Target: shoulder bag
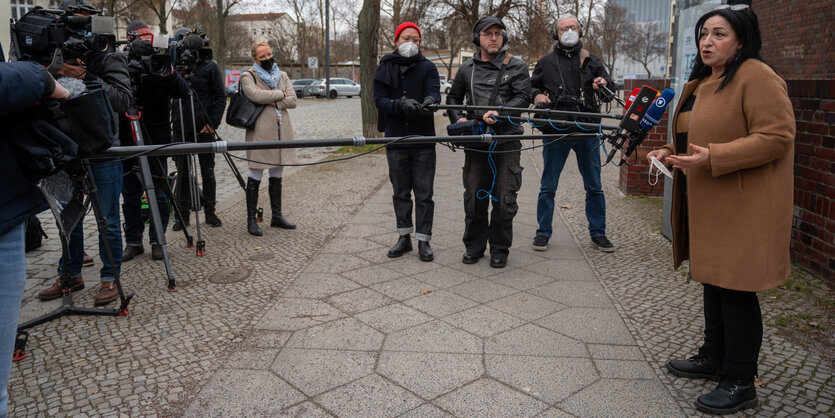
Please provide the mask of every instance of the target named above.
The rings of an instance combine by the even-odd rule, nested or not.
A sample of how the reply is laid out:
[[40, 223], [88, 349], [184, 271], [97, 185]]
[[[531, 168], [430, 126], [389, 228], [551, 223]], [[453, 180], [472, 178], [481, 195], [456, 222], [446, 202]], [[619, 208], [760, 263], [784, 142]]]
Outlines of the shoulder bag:
[[[253, 129], [257, 120], [265, 105], [260, 105], [253, 102], [246, 96], [242, 90], [242, 84], [239, 80], [238, 87], [238, 91], [231, 97], [229, 106], [227, 110], [226, 119], [226, 123], [231, 126], [246, 129]], [[255, 77], [253, 73], [249, 72], [252, 76], [254, 81]]]

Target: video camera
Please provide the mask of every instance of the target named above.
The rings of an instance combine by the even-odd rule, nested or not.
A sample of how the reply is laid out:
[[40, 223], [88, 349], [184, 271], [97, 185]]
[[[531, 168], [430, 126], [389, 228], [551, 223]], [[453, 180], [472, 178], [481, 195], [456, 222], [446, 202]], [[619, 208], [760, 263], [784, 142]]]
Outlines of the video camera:
[[173, 39], [169, 47], [169, 51], [171, 55], [176, 70], [185, 75], [189, 74], [194, 71], [198, 63], [212, 59], [212, 50], [209, 48], [210, 42], [205, 33], [199, 28], [192, 29], [182, 28], [175, 31]]
[[149, 41], [141, 39], [132, 32], [129, 35], [130, 41], [126, 42], [124, 51], [127, 53], [129, 69], [132, 81], [139, 81], [143, 75], [151, 75], [166, 76], [171, 74], [172, 70], [172, 59], [168, 52], [169, 44], [169, 38], [167, 35], [157, 34], [153, 34], [153, 41]]
[[[50, 72], [55, 73], [60, 70], [64, 62], [79, 59], [89, 63], [91, 59], [90, 55], [97, 53], [111, 53], [116, 51], [116, 40], [114, 32], [114, 21], [112, 17], [100, 16], [101, 11], [86, 6], [72, 7], [67, 11], [48, 9], [37, 7], [18, 19], [12, 26], [13, 53], [21, 60], [32, 60], [46, 66]], [[75, 15], [80, 12], [89, 13], [89, 15]]]

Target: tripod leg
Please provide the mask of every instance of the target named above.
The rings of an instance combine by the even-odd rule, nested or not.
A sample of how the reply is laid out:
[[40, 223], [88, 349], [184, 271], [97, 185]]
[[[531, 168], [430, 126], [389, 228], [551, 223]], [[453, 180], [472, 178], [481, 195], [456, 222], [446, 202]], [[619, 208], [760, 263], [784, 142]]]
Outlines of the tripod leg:
[[145, 188], [151, 213], [152, 225], [154, 229], [157, 240], [157, 244], [160, 245], [163, 253], [163, 259], [167, 275], [169, 291], [175, 291], [175, 280], [173, 275], [167, 247], [166, 239], [156, 195], [156, 191], [147, 158], [146, 156], [140, 156], [139, 159], [141, 170], [142, 182]]
[[[185, 227], [181, 210], [172, 189], [172, 186], [169, 184], [166, 176], [164, 176], [161, 182], [163, 185], [162, 191], [166, 196], [170, 204], [176, 220], [183, 226], [183, 232], [187, 242], [187, 247], [191, 248], [193, 245], [193, 239]], [[153, 161], [161, 174], [166, 172], [166, 171], [158, 159], [153, 159], [148, 162]], [[177, 185], [175, 182], [175, 188]], [[178, 179], [177, 183], [179, 183]]]
[[[199, 191], [197, 179], [197, 160], [194, 155], [190, 154], [188, 156], [191, 185], [192, 207], [195, 214], [195, 224], [197, 232], [197, 241], [196, 256], [205, 256], [205, 242], [202, 237], [200, 226], [199, 214], [200, 206]], [[198, 143], [198, 132], [196, 124], [194, 98], [193, 89], [189, 95], [191, 107], [192, 122], [194, 139], [194, 143]]]

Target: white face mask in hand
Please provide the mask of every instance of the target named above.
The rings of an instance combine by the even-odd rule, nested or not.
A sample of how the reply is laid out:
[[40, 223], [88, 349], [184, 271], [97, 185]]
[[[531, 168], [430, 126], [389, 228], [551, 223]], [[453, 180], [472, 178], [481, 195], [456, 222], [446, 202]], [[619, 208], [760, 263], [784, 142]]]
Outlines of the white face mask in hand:
[[[658, 185], [658, 179], [662, 173], [671, 179], [674, 177], [667, 167], [662, 164], [655, 156], [651, 156], [651, 163], [648, 172], [648, 183], [652, 186]], [[654, 166], [656, 168], [655, 177], [654, 182], [652, 176]]]
[[568, 47], [572, 47], [578, 43], [579, 39], [579, 33], [573, 30], [568, 30], [560, 36], [560, 41], [564, 46]]
[[419, 49], [417, 45], [411, 42], [405, 42], [400, 44], [397, 49], [399, 54], [403, 57], [409, 58], [414, 56], [418, 53]]

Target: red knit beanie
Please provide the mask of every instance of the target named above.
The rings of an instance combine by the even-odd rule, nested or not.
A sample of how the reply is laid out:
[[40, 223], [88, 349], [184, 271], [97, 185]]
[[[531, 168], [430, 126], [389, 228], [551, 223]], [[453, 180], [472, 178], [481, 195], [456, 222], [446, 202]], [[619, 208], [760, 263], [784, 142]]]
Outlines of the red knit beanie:
[[420, 29], [415, 23], [409, 22], [405, 22], [401, 24], [396, 28], [395, 37], [395, 41], [398, 39], [402, 32], [404, 30], [408, 28], [413, 28], [418, 32], [418, 36], [421, 37], [421, 33]]

